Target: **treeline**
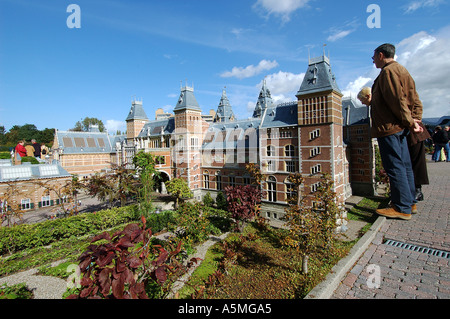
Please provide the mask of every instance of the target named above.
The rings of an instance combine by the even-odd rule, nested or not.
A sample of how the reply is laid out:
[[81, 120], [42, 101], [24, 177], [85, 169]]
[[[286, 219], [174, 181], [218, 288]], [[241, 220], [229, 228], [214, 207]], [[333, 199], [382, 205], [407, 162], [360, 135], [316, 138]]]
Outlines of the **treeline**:
[[4, 126], [0, 126], [0, 151], [9, 151], [11, 147], [15, 147], [19, 140], [24, 140], [29, 143], [33, 138], [39, 143], [43, 143], [49, 147], [53, 144], [55, 129], [51, 128], [45, 128], [44, 130], [40, 130], [33, 124], [26, 124], [21, 126], [19, 125], [15, 125], [7, 132]]

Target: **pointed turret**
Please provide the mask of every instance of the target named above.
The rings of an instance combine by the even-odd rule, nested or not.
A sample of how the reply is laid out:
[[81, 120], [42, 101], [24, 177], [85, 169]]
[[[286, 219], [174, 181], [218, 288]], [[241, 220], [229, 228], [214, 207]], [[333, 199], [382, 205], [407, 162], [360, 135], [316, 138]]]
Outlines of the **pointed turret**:
[[142, 101], [138, 101], [134, 100], [132, 103], [132, 107], [131, 108], [128, 116], [126, 119], [126, 121], [135, 120], [144, 120], [148, 121], [148, 118], [143, 108], [143, 106]]
[[225, 89], [224, 88], [222, 95], [216, 114], [214, 120], [214, 122], [227, 122], [234, 121], [235, 119], [234, 113], [233, 113], [231, 105], [227, 97]]
[[260, 118], [266, 109], [271, 107], [275, 105], [274, 104], [270, 91], [267, 87], [266, 84], [266, 80], [264, 80], [263, 83], [258, 99], [253, 115], [254, 118]]
[[127, 138], [130, 143], [137, 137], [144, 126], [149, 120], [143, 108], [142, 101], [138, 101], [134, 100], [127, 118], [126, 117], [127, 129]]
[[326, 123], [342, 123], [342, 97], [343, 95], [339, 89], [332, 71], [329, 58], [324, 55], [309, 60], [309, 66], [299, 90], [296, 95], [299, 101], [298, 108], [298, 120], [299, 125]]
[[329, 58], [325, 56], [309, 59], [309, 65], [300, 88], [296, 95], [298, 97], [304, 95], [328, 91], [334, 91], [337, 93], [341, 94], [341, 93], [336, 82], [335, 76], [332, 72]]
[[181, 88], [181, 92], [176, 106], [174, 110], [174, 112], [189, 110], [201, 111], [201, 109], [195, 97], [193, 87], [189, 87], [186, 85], [187, 86]]

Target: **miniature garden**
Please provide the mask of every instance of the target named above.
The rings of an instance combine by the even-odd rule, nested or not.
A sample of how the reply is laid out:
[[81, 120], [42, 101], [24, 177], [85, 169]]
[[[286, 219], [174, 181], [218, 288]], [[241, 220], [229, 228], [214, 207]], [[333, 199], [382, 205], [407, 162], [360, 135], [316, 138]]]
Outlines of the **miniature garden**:
[[[348, 253], [357, 240], [348, 240], [343, 236], [336, 236], [336, 217], [338, 209], [329, 176], [323, 175], [321, 186], [315, 195], [318, 206], [310, 207], [305, 206], [300, 191], [303, 180], [299, 174], [292, 174], [290, 180], [297, 188], [286, 210], [286, 227], [277, 228], [270, 225], [268, 220], [259, 216], [264, 177], [256, 166], [247, 166], [253, 177], [253, 185], [228, 187], [214, 199], [208, 194], [201, 203], [189, 200], [191, 193], [184, 180], [175, 178], [168, 182], [166, 186], [174, 201], [174, 209], [162, 211], [152, 204], [155, 197], [150, 177], [155, 173], [153, 156], [141, 153], [135, 157], [134, 163], [138, 171], [138, 179], [135, 172], [121, 171], [107, 178], [95, 176], [83, 186], [86, 193], [119, 206], [92, 213], [72, 214], [68, 217], [31, 224], [15, 225], [0, 228], [0, 278], [32, 268], [38, 268], [41, 275], [58, 277], [67, 281], [68, 287], [62, 298], [76, 299], [81, 298], [142, 298], [161, 299], [165, 298], [196, 299], [296, 299], [305, 297], [312, 288], [322, 281], [334, 265]], [[384, 203], [384, 199], [365, 199], [349, 211], [347, 218], [366, 220], [368, 226], [375, 220], [371, 211]], [[28, 291], [24, 284], [13, 286], [0, 285], [0, 298], [33, 298], [32, 292]], [[197, 250], [212, 239], [213, 243], [208, 248], [203, 258], [194, 257]], [[76, 180], [65, 190], [65, 194], [76, 195]], [[188, 278], [175, 290], [173, 285], [188, 273]], [[59, 265], [51, 266], [55, 261], [59, 261]]]

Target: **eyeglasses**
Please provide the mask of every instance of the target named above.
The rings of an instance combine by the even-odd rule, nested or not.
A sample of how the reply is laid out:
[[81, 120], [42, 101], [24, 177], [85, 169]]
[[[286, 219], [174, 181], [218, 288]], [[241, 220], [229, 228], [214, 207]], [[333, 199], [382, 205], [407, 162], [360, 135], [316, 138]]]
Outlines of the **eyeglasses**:
[[375, 52], [373, 57], [372, 55], [372, 60], [376, 60], [374, 59], [382, 53], [380, 52], [376, 53]]

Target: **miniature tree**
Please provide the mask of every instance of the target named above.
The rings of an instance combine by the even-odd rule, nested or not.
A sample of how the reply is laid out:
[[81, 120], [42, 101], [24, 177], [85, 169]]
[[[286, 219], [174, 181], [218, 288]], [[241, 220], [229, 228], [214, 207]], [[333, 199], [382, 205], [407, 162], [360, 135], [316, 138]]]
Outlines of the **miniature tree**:
[[249, 185], [242, 186], [242, 185], [231, 187], [226, 187], [228, 211], [232, 214], [232, 218], [235, 219], [238, 231], [242, 232], [246, 222], [252, 219], [258, 214], [259, 210], [259, 204], [261, 201], [261, 193], [256, 187]]
[[23, 214], [24, 212], [21, 205], [17, 200], [15, 195], [20, 192], [16, 183], [7, 183], [8, 187], [4, 193], [2, 198], [0, 198], [1, 208], [1, 213], [0, 228], [5, 220], [6, 222], [6, 226], [10, 227], [14, 225], [19, 221], [22, 220]]
[[133, 159], [133, 163], [139, 176], [140, 186], [139, 184], [138, 197], [141, 214], [142, 213], [146, 214], [152, 210], [152, 193], [154, 190], [154, 176], [159, 176], [159, 172], [155, 168], [156, 162], [158, 157], [152, 154], [139, 151]]
[[130, 198], [137, 194], [138, 184], [137, 180], [135, 178], [135, 171], [127, 168], [127, 164], [119, 165], [112, 164], [112, 168], [113, 172], [109, 173], [97, 173], [90, 177], [85, 184], [87, 192], [90, 196], [95, 197], [102, 201], [108, 201], [111, 208], [115, 200], [119, 200], [122, 207], [125, 206]]
[[332, 250], [332, 237], [336, 228], [336, 221], [338, 217], [339, 210], [336, 201], [336, 194], [332, 191], [333, 183], [327, 173], [322, 176], [320, 185], [314, 194], [313, 201], [314, 205], [306, 205], [306, 196], [303, 196], [301, 191], [304, 179], [300, 173], [290, 174], [288, 179], [294, 186], [296, 191], [289, 201], [289, 206], [285, 209], [286, 213], [287, 224], [289, 227], [289, 234], [284, 241], [286, 245], [296, 248], [302, 256], [302, 272], [308, 274], [308, 261], [310, 256], [315, 253], [324, 249]]
[[175, 178], [165, 183], [166, 184], [166, 188], [168, 193], [176, 198], [175, 209], [177, 209], [179, 204], [179, 201], [188, 198], [192, 198], [193, 195], [187, 183], [184, 179], [180, 178]]

